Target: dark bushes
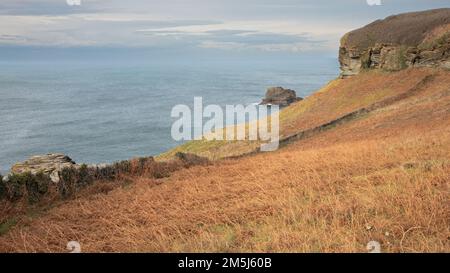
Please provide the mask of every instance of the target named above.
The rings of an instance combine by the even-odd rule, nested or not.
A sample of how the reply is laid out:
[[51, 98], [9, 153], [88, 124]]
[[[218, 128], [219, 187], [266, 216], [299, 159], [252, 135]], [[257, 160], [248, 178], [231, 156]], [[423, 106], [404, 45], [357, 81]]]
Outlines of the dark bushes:
[[61, 170], [60, 175], [60, 180], [58, 184], [58, 191], [61, 196], [61, 197], [65, 198], [71, 196], [75, 193], [77, 188], [76, 185], [79, 178], [78, 170], [74, 168], [65, 168]]
[[13, 202], [25, 197], [27, 197], [30, 203], [38, 202], [47, 193], [51, 190], [62, 198], [66, 198], [70, 197], [83, 188], [92, 184], [96, 181], [116, 181], [122, 179], [130, 179], [126, 177], [141, 176], [158, 179], [167, 177], [177, 170], [195, 165], [201, 165], [210, 163], [207, 159], [193, 155], [178, 153], [177, 160], [169, 162], [156, 162], [153, 157], [146, 157], [134, 159], [127, 161], [122, 161], [109, 165], [88, 166], [84, 164], [78, 167], [70, 167], [62, 169], [59, 173], [59, 183], [52, 182], [48, 174], [40, 173], [36, 174], [26, 173], [9, 175], [9, 182], [3, 182], [0, 175], [0, 199], [5, 198]]
[[50, 178], [42, 173], [39, 173], [35, 175], [27, 174], [27, 178], [25, 182], [26, 189], [28, 197], [29, 202], [32, 203], [38, 202], [44, 195], [48, 192], [50, 183], [52, 183]]
[[28, 172], [26, 173], [9, 175], [9, 182], [1, 182], [0, 189], [0, 195], [4, 198], [6, 198], [11, 201], [17, 201], [23, 197], [27, 197], [29, 202], [32, 203], [38, 202], [41, 198], [43, 196], [48, 192], [51, 181], [49, 177], [43, 173], [39, 173], [34, 175]]
[[[60, 173], [60, 181], [58, 184], [58, 190], [62, 198], [65, 198], [71, 196], [79, 190], [91, 184], [95, 181], [114, 181], [120, 178], [121, 175], [141, 175], [147, 167], [147, 162], [154, 162], [152, 158], [140, 158], [140, 159], [128, 161], [121, 161], [108, 165], [88, 166], [84, 164], [77, 168], [65, 168]], [[132, 163], [136, 161], [136, 165]]]
[[7, 194], [7, 198], [11, 201], [16, 201], [20, 199], [20, 198], [24, 196], [25, 187], [24, 187], [26, 180], [28, 176], [27, 174], [15, 174], [9, 176], [9, 180], [6, 184]]
[[78, 170], [78, 179], [77, 183], [78, 187], [83, 187], [92, 184], [94, 180], [94, 178], [91, 171], [88, 169], [87, 165], [84, 164], [80, 166], [80, 167]]
[[7, 195], [5, 182], [3, 182], [3, 177], [0, 173], [0, 200], [4, 199], [5, 197], [6, 199], [6, 195]]

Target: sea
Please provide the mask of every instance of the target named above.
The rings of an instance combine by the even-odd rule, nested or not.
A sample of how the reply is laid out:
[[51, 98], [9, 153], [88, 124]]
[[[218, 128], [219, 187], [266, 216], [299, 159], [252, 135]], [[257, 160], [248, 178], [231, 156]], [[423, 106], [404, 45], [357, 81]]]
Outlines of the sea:
[[181, 62], [175, 58], [129, 58], [123, 57], [118, 60], [112, 60], [104, 56], [99, 59], [92, 57], [82, 59], [72, 56], [65, 58], [63, 54], [57, 58], [30, 58], [11, 55], [0, 59], [0, 172], [5, 174], [13, 164], [34, 155], [52, 153], [64, 153], [78, 163], [108, 163], [140, 156], [150, 156], [159, 154], [183, 143], [172, 140], [171, 127], [174, 121], [171, 115], [172, 108], [179, 104], [193, 105], [194, 97], [202, 97], [204, 104], [232, 105], [257, 103], [261, 101], [268, 87], [277, 86], [296, 90], [298, 96], [306, 97], [339, 75], [337, 57], [324, 54], [267, 58], [263, 55], [246, 59], [245, 55], [238, 58], [200, 59], [185, 57]]

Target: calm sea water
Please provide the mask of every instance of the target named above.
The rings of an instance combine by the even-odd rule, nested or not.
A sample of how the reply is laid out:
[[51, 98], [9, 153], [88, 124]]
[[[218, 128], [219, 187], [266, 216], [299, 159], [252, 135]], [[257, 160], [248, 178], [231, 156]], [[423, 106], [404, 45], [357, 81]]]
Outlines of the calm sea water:
[[237, 62], [201, 64], [185, 62], [181, 63], [115, 63], [63, 61], [54, 62], [24, 61], [14, 61], [0, 62], [0, 171], [5, 172], [15, 162], [22, 161], [31, 155], [55, 152], [67, 154], [77, 162], [92, 163], [105, 163], [140, 156], [156, 155], [180, 144], [171, 139], [170, 130], [173, 120], [170, 116], [171, 108], [178, 103], [193, 105], [193, 96], [202, 96], [205, 104], [244, 104], [260, 102], [268, 86], [281, 86], [296, 90], [299, 96], [307, 96], [338, 75], [338, 60], [328, 57], [311, 59], [307, 61], [277, 60], [277, 62], [263, 60], [255, 63]]

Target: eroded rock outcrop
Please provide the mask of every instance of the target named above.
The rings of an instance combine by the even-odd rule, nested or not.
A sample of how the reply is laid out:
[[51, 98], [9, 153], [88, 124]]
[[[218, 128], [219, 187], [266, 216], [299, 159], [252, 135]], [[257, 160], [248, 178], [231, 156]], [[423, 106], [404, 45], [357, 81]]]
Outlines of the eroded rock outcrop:
[[341, 40], [341, 46], [339, 52], [339, 58], [341, 69], [341, 76], [344, 77], [355, 75], [366, 69], [381, 69], [391, 71], [395, 71], [410, 67], [440, 67], [450, 69], [450, 9], [439, 9], [421, 12], [417, 12], [391, 16], [383, 20], [376, 21], [360, 29], [355, 30], [346, 34]]
[[[22, 162], [16, 163], [11, 169], [11, 173], [4, 177], [0, 176], [0, 200], [4, 199], [14, 202], [26, 197], [30, 203], [39, 202], [45, 196], [54, 196], [58, 193], [60, 197], [65, 198], [72, 196], [80, 190], [98, 181], [116, 182], [120, 184], [127, 181], [127, 177], [144, 175], [149, 178], [153, 178], [157, 179], [169, 176], [173, 172], [183, 167], [179, 162], [156, 162], [153, 157], [144, 157], [121, 161], [109, 164], [97, 164], [93, 165], [81, 164], [76, 164], [69, 157], [62, 154], [36, 155]], [[106, 187], [112, 189], [112, 186]]]
[[65, 155], [61, 154], [47, 154], [45, 155], [39, 155], [33, 156], [23, 162], [15, 163], [11, 168], [11, 174], [19, 174], [30, 173], [34, 175], [38, 173], [42, 173], [48, 175], [54, 183], [59, 183], [59, 173], [62, 169], [67, 168], [77, 167], [76, 163], [69, 157]]
[[289, 89], [285, 89], [281, 87], [272, 87], [267, 90], [265, 97], [261, 103], [261, 104], [265, 104], [278, 105], [282, 107], [284, 107], [289, 105], [297, 101], [302, 100], [302, 98], [297, 97], [296, 92], [293, 90]]

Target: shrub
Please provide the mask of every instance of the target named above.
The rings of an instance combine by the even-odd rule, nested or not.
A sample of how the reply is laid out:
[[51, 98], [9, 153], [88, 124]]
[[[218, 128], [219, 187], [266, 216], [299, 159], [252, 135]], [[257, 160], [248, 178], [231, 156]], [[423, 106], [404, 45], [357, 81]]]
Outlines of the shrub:
[[25, 192], [25, 187], [26, 181], [31, 175], [31, 173], [25, 173], [23, 174], [13, 174], [9, 176], [9, 182], [5, 183], [7, 191], [7, 196], [10, 201], [16, 201], [23, 197]]
[[407, 60], [406, 55], [407, 51], [407, 47], [403, 46], [402, 46], [397, 54], [398, 65], [400, 69], [404, 69], [407, 68]]
[[48, 191], [51, 181], [48, 175], [45, 175], [45, 174], [41, 172], [35, 175], [27, 174], [26, 176], [25, 183], [26, 191], [27, 189], [28, 200], [30, 203], [34, 203], [39, 201], [43, 195], [45, 195]]
[[361, 63], [362, 69], [369, 69], [371, 65], [371, 52], [369, 51], [365, 51], [361, 56], [360, 61], [361, 59]]
[[78, 172], [78, 176], [77, 187], [83, 187], [92, 184], [94, 179], [93, 178], [93, 173], [91, 172], [90, 171], [86, 164], [82, 164], [79, 169]]
[[131, 162], [129, 161], [120, 161], [122, 162], [118, 162], [114, 163], [114, 168], [116, 169], [116, 173], [119, 174], [130, 174], [132, 169], [131, 166]]
[[[43, 173], [39, 173], [34, 175], [29, 172], [20, 174], [13, 174], [9, 176], [9, 181], [6, 183], [2, 183], [3, 186], [0, 186], [3, 190], [5, 198], [6, 197], [11, 201], [16, 201], [24, 197], [28, 197], [28, 202], [33, 203], [38, 202], [48, 191], [51, 181], [49, 177]], [[0, 188], [0, 192], [2, 191]]]
[[62, 169], [60, 173], [60, 181], [58, 184], [58, 190], [61, 197], [66, 198], [74, 194], [76, 190], [76, 184], [78, 180], [78, 174], [76, 169], [74, 168], [68, 167], [63, 169]]
[[138, 175], [142, 174], [152, 167], [150, 165], [155, 161], [148, 159], [150, 158], [142, 157], [134, 160], [135, 162], [136, 167], [134, 171], [133, 170], [133, 174], [137, 174]]
[[170, 163], [160, 162], [162, 163], [155, 164], [149, 173], [149, 176], [154, 178], [159, 179], [169, 177], [171, 172], [170, 167], [171, 166]]
[[116, 181], [122, 175], [140, 176], [144, 175], [153, 178], [163, 178], [168, 177], [175, 171], [181, 168], [194, 165], [207, 164], [209, 160], [193, 155], [179, 153], [179, 161], [167, 162], [156, 162], [153, 157], [144, 157], [131, 160], [116, 162], [115, 164], [93, 167], [89, 167], [83, 163], [79, 168], [69, 167], [62, 169], [59, 173], [60, 180], [56, 185], [52, 182], [50, 177], [42, 172], [34, 175], [30, 173], [16, 174], [10, 175], [10, 180], [6, 183], [2, 181], [2, 177], [0, 175], [0, 199], [6, 198], [12, 202], [16, 201], [24, 197], [28, 197], [28, 202], [33, 203], [38, 202], [45, 194], [49, 192], [49, 188], [54, 184], [61, 198], [67, 198], [73, 196], [76, 192], [98, 180], [109, 181]]
[[5, 182], [3, 182], [3, 177], [0, 173], [0, 200], [1, 200], [5, 198], [6, 198], [7, 194], [7, 192]]
[[98, 180], [112, 180], [116, 178], [116, 168], [115, 170], [114, 166], [108, 165], [107, 166], [99, 168], [96, 169], [96, 173], [95, 178]]

